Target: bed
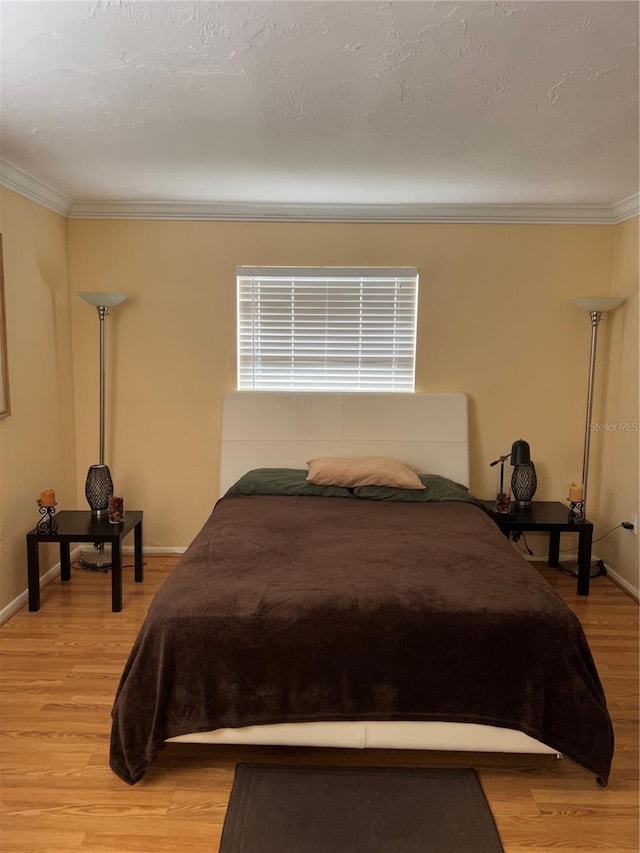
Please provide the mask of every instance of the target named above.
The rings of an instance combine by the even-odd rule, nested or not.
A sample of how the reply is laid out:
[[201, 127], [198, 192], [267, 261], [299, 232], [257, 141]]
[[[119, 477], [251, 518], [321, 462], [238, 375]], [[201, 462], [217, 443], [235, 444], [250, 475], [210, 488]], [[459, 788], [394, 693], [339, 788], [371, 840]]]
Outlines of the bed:
[[[467, 401], [464, 395], [304, 394], [237, 392], [224, 397], [220, 497], [208, 520], [152, 602], [122, 676], [113, 708], [110, 767], [127, 783], [137, 783], [166, 741], [479, 750], [562, 753], [595, 774], [601, 785], [607, 783], [613, 751], [613, 733], [602, 687], [580, 623], [544, 580], [515, 551], [468, 489]], [[427, 477], [424, 498], [407, 500], [401, 490], [309, 490], [304, 482], [304, 462], [315, 456], [386, 456], [404, 460]], [[262, 488], [264, 469], [280, 471], [277, 488]]]

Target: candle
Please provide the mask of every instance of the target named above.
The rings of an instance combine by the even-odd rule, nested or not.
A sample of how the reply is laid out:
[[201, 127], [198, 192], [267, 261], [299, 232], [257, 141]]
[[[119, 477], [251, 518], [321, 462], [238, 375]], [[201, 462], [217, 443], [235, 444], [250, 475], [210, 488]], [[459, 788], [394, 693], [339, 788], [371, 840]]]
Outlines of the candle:
[[569, 486], [569, 502], [582, 502], [584, 493], [583, 485], [575, 482], [571, 482]]
[[109, 522], [113, 524], [118, 524], [124, 522], [124, 498], [119, 496], [110, 496], [108, 500], [108, 514]]
[[40, 505], [50, 507], [56, 505], [55, 495], [55, 491], [52, 489], [41, 492], [40, 499]]

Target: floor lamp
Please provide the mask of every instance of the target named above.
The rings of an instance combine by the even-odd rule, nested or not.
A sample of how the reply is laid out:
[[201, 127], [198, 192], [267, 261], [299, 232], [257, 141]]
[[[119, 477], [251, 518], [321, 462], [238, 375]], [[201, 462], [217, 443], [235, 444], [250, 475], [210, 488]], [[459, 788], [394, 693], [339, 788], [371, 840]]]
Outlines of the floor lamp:
[[576, 305], [589, 313], [591, 324], [591, 339], [589, 365], [587, 402], [584, 444], [582, 476], [582, 513], [586, 518], [586, 508], [589, 462], [592, 411], [596, 352], [598, 328], [603, 314], [617, 307], [626, 300], [620, 297], [582, 297], [573, 300]]
[[[113, 494], [113, 485], [109, 469], [105, 462], [105, 395], [106, 385], [105, 381], [106, 361], [106, 319], [109, 315], [109, 308], [116, 306], [126, 299], [126, 295], [119, 293], [91, 292], [78, 292], [78, 295], [90, 304], [96, 307], [99, 319], [100, 339], [100, 409], [99, 432], [99, 464], [89, 466], [85, 486], [85, 494], [93, 515], [98, 518], [107, 517], [109, 497]], [[94, 570], [107, 570], [111, 565], [110, 551], [105, 551], [104, 543], [96, 543], [92, 552], [83, 552], [80, 560], [82, 567]]]

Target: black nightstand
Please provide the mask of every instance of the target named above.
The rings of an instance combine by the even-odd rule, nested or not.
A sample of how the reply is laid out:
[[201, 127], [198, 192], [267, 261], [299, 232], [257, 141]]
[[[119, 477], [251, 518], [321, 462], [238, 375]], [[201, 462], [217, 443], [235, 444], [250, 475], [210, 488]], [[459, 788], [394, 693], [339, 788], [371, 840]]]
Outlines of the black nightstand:
[[533, 501], [529, 507], [515, 508], [507, 519], [494, 512], [495, 501], [481, 501], [490, 511], [497, 524], [507, 537], [512, 532], [548, 532], [550, 536], [548, 561], [550, 566], [558, 568], [559, 564], [560, 536], [561, 532], [570, 532], [578, 534], [578, 567], [577, 590], [579, 595], [589, 595], [593, 525], [588, 519], [581, 521], [569, 520], [569, 507], [559, 502]]
[[112, 611], [117, 612], [122, 611], [122, 572], [121, 549], [122, 539], [133, 530], [134, 534], [135, 567], [134, 572], [135, 582], [143, 582], [142, 528], [143, 511], [126, 510], [124, 523], [111, 524], [106, 517], [97, 519], [90, 511], [62, 511], [53, 516], [58, 528], [54, 531], [40, 533], [36, 527], [27, 534], [28, 584], [29, 611], [39, 611], [40, 605], [39, 544], [45, 542], [58, 542], [60, 546], [61, 580], [70, 581], [70, 543], [75, 542], [110, 543], [112, 547]]

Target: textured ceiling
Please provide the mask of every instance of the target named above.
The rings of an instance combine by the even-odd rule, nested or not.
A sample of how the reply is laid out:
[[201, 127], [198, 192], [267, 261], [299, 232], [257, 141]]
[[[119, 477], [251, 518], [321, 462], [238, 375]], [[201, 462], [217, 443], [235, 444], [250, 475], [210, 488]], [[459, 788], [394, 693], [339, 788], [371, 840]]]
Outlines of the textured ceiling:
[[206, 201], [215, 203], [372, 204], [614, 204], [638, 191], [638, 2], [346, 2], [14, 2], [3, 0], [1, 157], [74, 200]]

